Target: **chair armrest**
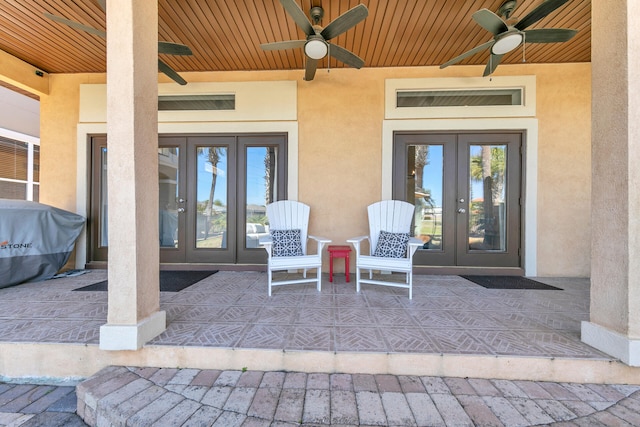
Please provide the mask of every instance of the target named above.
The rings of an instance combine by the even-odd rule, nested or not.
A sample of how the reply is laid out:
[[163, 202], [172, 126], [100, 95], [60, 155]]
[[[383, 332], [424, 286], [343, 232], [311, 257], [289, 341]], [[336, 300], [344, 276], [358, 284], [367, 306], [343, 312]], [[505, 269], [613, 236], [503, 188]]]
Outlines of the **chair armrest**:
[[369, 236], [358, 236], [356, 237], [355, 237], [348, 239], [347, 240], [348, 243], [354, 243], [352, 244], [359, 243], [365, 239], [369, 239]]
[[270, 236], [263, 236], [259, 238], [259, 245], [272, 245], [272, 237]]
[[272, 246], [273, 242], [271, 236], [264, 236], [259, 238], [259, 245], [265, 249], [267, 251], [268, 257], [271, 257], [272, 253]]
[[369, 241], [369, 236], [359, 236], [348, 239], [347, 238], [347, 242], [352, 244], [354, 247], [356, 254], [356, 260], [360, 255], [360, 244], [365, 240]]
[[309, 235], [308, 234], [308, 239], [312, 239], [316, 241], [317, 243], [317, 253], [320, 257], [321, 256], [323, 248], [324, 245], [331, 242], [331, 240], [327, 238]]
[[308, 238], [313, 239], [320, 243], [326, 244], [331, 242], [331, 239], [316, 236], [308, 235]]
[[418, 248], [423, 246], [423, 242], [419, 239], [414, 237], [411, 237], [408, 243], [409, 247], [407, 253], [408, 258], [412, 258], [415, 252]]
[[414, 237], [411, 237], [409, 240], [408, 244], [411, 246], [417, 246], [415, 247], [423, 246], [423, 242], [419, 239]]

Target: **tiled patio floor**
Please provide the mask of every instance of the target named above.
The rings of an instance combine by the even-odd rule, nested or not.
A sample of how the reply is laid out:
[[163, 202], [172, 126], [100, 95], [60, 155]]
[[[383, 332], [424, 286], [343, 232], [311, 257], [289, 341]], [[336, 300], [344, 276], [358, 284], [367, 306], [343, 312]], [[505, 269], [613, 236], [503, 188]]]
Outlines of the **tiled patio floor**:
[[[324, 275], [322, 293], [317, 293], [313, 284], [276, 287], [271, 298], [267, 296], [266, 273], [221, 271], [177, 293], [161, 292], [161, 309], [167, 311], [168, 329], [150, 343], [154, 345], [327, 351], [332, 352], [352, 351], [361, 352], [454, 354], [529, 356], [556, 358], [611, 359], [580, 341], [580, 322], [589, 318], [589, 279], [544, 278], [539, 280], [563, 290], [489, 290], [457, 276], [414, 275], [414, 299], [409, 301], [406, 290], [364, 284], [361, 294], [355, 293], [355, 282], [345, 283], [344, 275], [336, 275], [332, 284]], [[106, 279], [106, 270], [93, 270], [81, 276], [64, 278], [0, 289], [0, 342], [99, 343], [99, 326], [107, 322], [107, 292], [73, 292], [77, 288]]]

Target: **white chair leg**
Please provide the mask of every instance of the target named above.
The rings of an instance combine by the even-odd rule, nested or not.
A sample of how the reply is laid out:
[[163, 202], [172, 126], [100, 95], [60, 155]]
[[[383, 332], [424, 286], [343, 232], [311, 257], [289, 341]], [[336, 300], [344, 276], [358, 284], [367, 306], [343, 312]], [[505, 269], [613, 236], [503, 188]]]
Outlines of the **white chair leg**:
[[272, 293], [272, 272], [270, 268], [268, 268], [268, 296], [271, 297]]
[[303, 271], [303, 276], [306, 280], [307, 276], [307, 271], [306, 267]]
[[356, 281], [357, 293], [360, 293], [360, 288], [361, 288], [360, 284], [360, 280], [361, 272], [359, 267], [357, 265], [356, 268]]
[[372, 278], [372, 271], [374, 270], [370, 269], [369, 270], [369, 280], [373, 279]]
[[321, 292], [321, 274], [322, 270], [321, 267], [318, 267], [317, 270], [317, 291], [320, 292]]
[[409, 299], [412, 300], [412, 272], [411, 272], [407, 274], [408, 278], [409, 292]]

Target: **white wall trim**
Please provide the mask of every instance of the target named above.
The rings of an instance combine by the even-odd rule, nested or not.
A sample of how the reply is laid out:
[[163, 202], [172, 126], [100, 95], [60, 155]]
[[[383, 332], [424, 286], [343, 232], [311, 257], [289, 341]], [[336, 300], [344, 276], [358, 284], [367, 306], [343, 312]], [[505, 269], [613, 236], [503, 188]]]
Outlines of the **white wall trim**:
[[523, 223], [525, 228], [524, 236], [525, 242], [524, 248], [525, 252], [524, 267], [526, 276], [537, 276], [537, 208], [538, 135], [538, 120], [534, 118], [462, 118], [458, 119], [425, 119], [403, 120], [384, 120], [382, 126], [382, 199], [392, 199], [392, 168], [394, 131], [456, 131], [513, 130], [525, 132], [526, 159], [525, 171], [525, 202]]
[[[181, 111], [158, 111], [159, 122], [223, 122], [256, 121], [289, 121], [297, 119], [297, 81], [273, 81], [265, 82], [206, 82], [190, 83], [184, 87], [173, 83], [158, 84], [158, 95], [197, 95], [231, 94], [235, 95], [235, 110]], [[81, 84], [80, 89], [80, 102], [79, 123], [106, 122], [106, 84]]]
[[621, 360], [624, 363], [630, 366], [636, 367], [640, 366], [640, 340], [630, 338], [599, 325], [588, 321], [581, 322], [581, 340], [585, 343], [595, 348]]
[[[451, 118], [456, 117], [462, 118], [481, 117], [534, 117], [536, 113], [536, 76], [493, 76], [489, 78], [483, 77], [458, 77], [399, 79], [386, 79], [385, 84], [385, 119]], [[396, 101], [397, 91], [444, 90], [469, 90], [471, 89], [522, 89], [523, 96], [522, 105], [476, 106], [446, 107], [396, 107]]]
[[19, 132], [13, 131], [9, 129], [4, 128], [0, 128], [0, 136], [5, 138], [32, 144], [40, 145], [40, 138], [29, 135]]
[[[94, 124], [78, 124], [77, 129], [76, 158], [76, 213], [89, 219], [88, 191], [89, 169], [88, 161], [90, 156], [89, 147], [89, 139], [90, 135], [107, 134], [107, 128], [106, 123], [96, 123]], [[87, 225], [85, 221], [84, 229], [76, 241], [76, 248], [75, 269], [83, 269], [87, 261]]]

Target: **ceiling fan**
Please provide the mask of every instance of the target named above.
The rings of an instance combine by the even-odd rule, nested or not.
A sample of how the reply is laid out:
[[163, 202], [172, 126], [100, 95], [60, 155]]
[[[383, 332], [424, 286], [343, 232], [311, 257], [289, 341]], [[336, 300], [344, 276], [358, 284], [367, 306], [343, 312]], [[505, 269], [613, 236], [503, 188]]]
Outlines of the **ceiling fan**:
[[364, 61], [353, 53], [337, 45], [328, 42], [334, 38], [352, 28], [368, 16], [368, 10], [365, 5], [360, 4], [344, 13], [323, 28], [319, 24], [324, 14], [323, 8], [317, 6], [311, 7], [310, 14], [313, 24], [308, 19], [302, 10], [294, 0], [279, 0], [286, 11], [307, 36], [306, 40], [285, 41], [261, 44], [262, 49], [268, 51], [303, 47], [306, 58], [305, 73], [304, 79], [309, 81], [314, 79], [318, 61], [328, 55], [352, 67], [359, 69], [364, 65]]
[[[80, 23], [45, 12], [44, 16], [56, 22], [58, 22], [73, 28], [80, 30], [105, 38], [106, 36], [106, 32]], [[191, 50], [188, 46], [171, 42], [159, 41], [158, 44], [158, 54], [181, 55], [191, 55], [193, 54]], [[177, 83], [181, 85], [186, 85], [187, 83], [180, 75], [167, 64], [160, 59], [158, 59], [158, 69]], [[96, 2], [104, 12], [106, 10], [106, 0], [96, 0]]]
[[548, 28], [524, 30], [529, 26], [542, 19], [567, 2], [569, 0], [546, 0], [513, 25], [508, 24], [500, 16], [509, 21], [512, 13], [517, 4], [517, 0], [507, 0], [500, 7], [497, 14], [485, 9], [478, 10], [471, 16], [476, 23], [493, 34], [493, 40], [480, 45], [456, 57], [441, 65], [441, 69], [456, 63], [486, 49], [490, 49], [490, 57], [483, 76], [487, 76], [493, 73], [499, 64], [503, 56], [524, 43], [552, 43], [568, 41], [576, 34], [578, 30], [558, 28]]

